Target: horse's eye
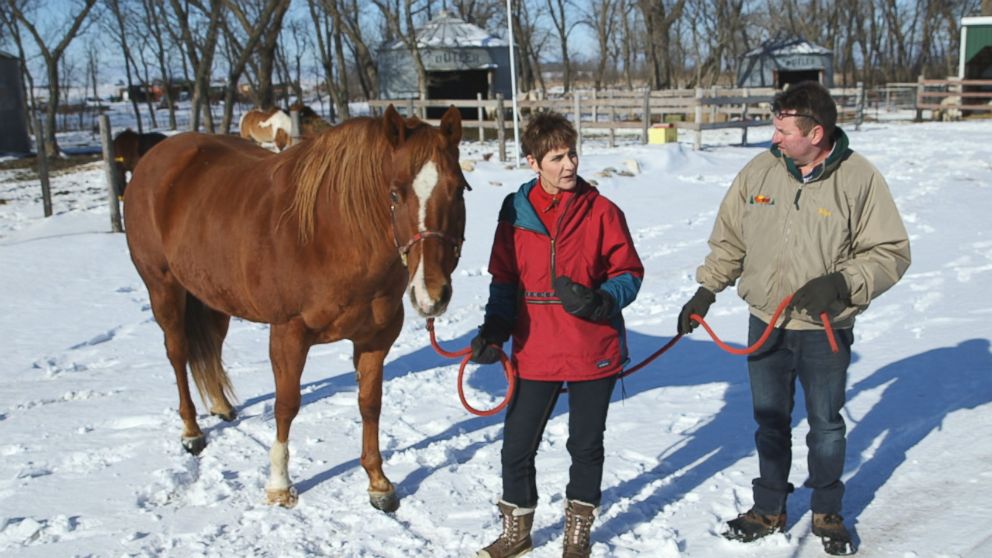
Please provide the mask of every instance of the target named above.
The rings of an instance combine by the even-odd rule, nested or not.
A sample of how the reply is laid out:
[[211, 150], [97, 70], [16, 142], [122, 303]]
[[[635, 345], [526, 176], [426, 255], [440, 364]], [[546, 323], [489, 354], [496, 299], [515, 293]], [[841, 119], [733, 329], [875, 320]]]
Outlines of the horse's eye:
[[390, 193], [390, 198], [393, 204], [394, 203], [399, 203], [400, 201], [400, 197], [399, 192], [395, 190], [391, 190]]

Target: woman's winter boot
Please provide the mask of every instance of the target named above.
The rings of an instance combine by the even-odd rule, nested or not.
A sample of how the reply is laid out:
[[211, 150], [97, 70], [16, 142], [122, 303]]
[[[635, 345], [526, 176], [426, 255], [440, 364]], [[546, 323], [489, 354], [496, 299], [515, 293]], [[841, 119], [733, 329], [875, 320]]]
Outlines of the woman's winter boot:
[[502, 520], [502, 534], [491, 544], [478, 552], [477, 558], [510, 558], [524, 555], [532, 549], [531, 529], [533, 524], [534, 508], [522, 508], [504, 501], [500, 500], [498, 507]]
[[590, 536], [597, 506], [576, 500], [566, 500], [565, 513], [565, 533], [563, 553], [563, 558], [589, 558], [591, 550]]

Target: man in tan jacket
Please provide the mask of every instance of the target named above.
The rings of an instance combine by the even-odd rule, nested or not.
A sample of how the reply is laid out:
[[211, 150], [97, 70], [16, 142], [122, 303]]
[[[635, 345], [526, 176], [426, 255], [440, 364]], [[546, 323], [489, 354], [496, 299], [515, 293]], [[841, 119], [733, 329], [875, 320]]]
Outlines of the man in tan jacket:
[[[717, 293], [736, 282], [738, 294], [750, 305], [749, 344], [753, 344], [762, 334], [781, 300], [794, 293], [791, 303], [765, 345], [747, 358], [756, 427], [755, 437], [760, 473], [753, 481], [754, 507], [729, 522], [725, 538], [748, 542], [785, 529], [786, 498], [794, 486], [787, 481], [791, 464], [791, 415], [796, 378], [802, 383], [810, 430], [807, 437], [809, 476], [804, 485], [812, 489], [813, 533], [821, 538], [827, 553], [841, 555], [856, 551], [840, 514], [844, 489], [841, 479], [845, 457], [846, 427], [840, 412], [843, 407], [855, 316], [902, 277], [911, 262], [908, 236], [884, 178], [865, 158], [853, 152], [843, 131], [836, 126], [836, 106], [828, 91], [817, 82], [802, 82], [775, 96], [772, 147], [749, 162], [735, 179], [721, 205], [709, 240], [710, 252], [696, 273], [700, 288], [679, 313], [678, 333], [689, 333], [698, 325], [691, 315], [705, 316]], [[840, 352], [831, 352], [820, 316], [826, 313], [835, 332]]]

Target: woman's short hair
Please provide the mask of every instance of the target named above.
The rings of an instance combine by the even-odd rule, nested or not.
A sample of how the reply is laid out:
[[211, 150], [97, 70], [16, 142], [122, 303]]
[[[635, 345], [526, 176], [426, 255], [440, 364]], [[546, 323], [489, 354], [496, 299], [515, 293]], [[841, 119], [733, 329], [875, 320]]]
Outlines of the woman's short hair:
[[536, 113], [527, 124], [521, 139], [521, 146], [523, 154], [532, 156], [540, 164], [545, 154], [554, 149], [565, 147], [570, 149], [576, 147], [577, 137], [577, 132], [569, 120], [562, 114], [551, 111]]

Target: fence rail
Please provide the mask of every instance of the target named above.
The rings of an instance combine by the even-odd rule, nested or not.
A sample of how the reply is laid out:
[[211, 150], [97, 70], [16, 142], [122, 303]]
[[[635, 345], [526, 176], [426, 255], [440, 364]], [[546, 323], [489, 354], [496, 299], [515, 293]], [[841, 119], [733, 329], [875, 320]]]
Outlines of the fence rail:
[[[638, 131], [641, 143], [648, 143], [650, 128], [657, 124], [665, 124], [694, 133], [694, 149], [702, 149], [704, 131], [737, 128], [741, 129], [741, 143], [746, 145], [748, 128], [771, 124], [771, 103], [777, 91], [770, 88], [726, 88], [714, 87], [706, 89], [624, 92], [576, 91], [560, 98], [546, 99], [519, 98], [516, 103], [519, 116], [525, 121], [536, 111], [552, 110], [569, 116], [579, 134], [579, 151], [584, 133], [591, 130], [606, 131], [610, 148], [615, 146], [617, 132], [629, 134], [631, 130]], [[507, 123], [511, 103], [498, 95], [496, 99], [439, 99], [423, 100], [409, 99], [369, 101], [370, 111], [378, 114], [391, 104], [409, 116], [415, 115], [432, 124], [440, 123], [438, 119], [426, 118], [431, 109], [442, 109], [453, 105], [462, 111], [464, 129], [478, 128], [480, 138], [485, 137], [485, 130], [496, 129], [500, 142], [500, 160], [505, 161]], [[839, 121], [853, 121], [859, 127], [863, 118], [865, 93], [860, 85], [856, 88], [831, 88], [831, 93], [838, 102]], [[464, 118], [473, 114], [476, 119]]]

